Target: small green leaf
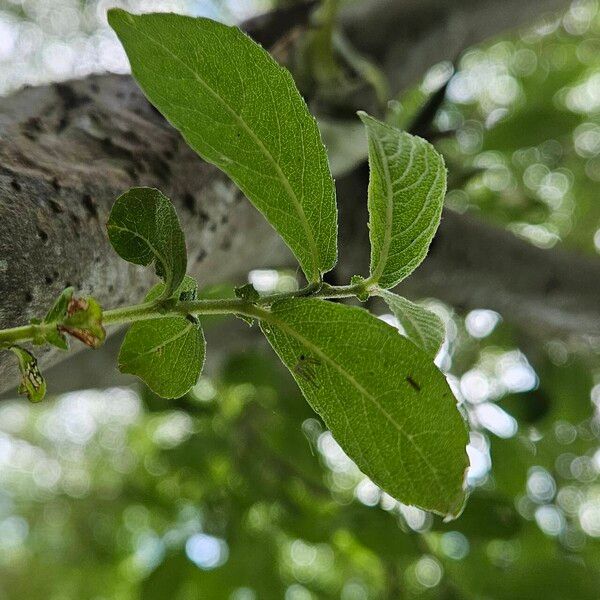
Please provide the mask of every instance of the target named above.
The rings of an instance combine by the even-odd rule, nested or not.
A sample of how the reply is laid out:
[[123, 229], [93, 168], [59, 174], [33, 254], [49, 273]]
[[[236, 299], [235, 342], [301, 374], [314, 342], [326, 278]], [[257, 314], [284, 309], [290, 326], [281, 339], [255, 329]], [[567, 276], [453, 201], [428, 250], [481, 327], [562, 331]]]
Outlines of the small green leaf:
[[71, 301], [74, 291], [73, 287], [68, 287], [63, 290], [47, 313], [43, 320], [44, 323], [62, 322], [62, 320], [66, 317], [70, 301]]
[[378, 121], [361, 111], [359, 115], [366, 127], [369, 144], [370, 178], [368, 200], [370, 219], [371, 261], [371, 281], [388, 290], [411, 274], [426, 256], [431, 242], [439, 225], [446, 188], [446, 170], [442, 156], [426, 141]]
[[[118, 359], [119, 368], [122, 372], [136, 375], [146, 383], [150, 389], [163, 398], [175, 398], [183, 396], [197, 381], [203, 366], [205, 355], [205, 341], [201, 325], [195, 317], [187, 317], [183, 315], [152, 319], [135, 323], [129, 329], [122, 344]], [[186, 276], [181, 286], [176, 292], [180, 294], [196, 293], [197, 285], [196, 281]], [[146, 297], [146, 301], [152, 301], [163, 296], [165, 284], [157, 284]]]
[[59, 332], [64, 332], [78, 339], [86, 345], [94, 349], [102, 345], [106, 337], [106, 333], [102, 324], [102, 309], [98, 303], [94, 298], [71, 298], [68, 304], [67, 315], [62, 324], [58, 326]]
[[110, 242], [121, 257], [131, 263], [146, 266], [154, 262], [157, 275], [166, 283], [163, 289], [163, 298], [169, 298], [183, 281], [187, 266], [187, 254], [183, 232], [171, 201], [155, 188], [132, 188], [117, 199], [111, 211], [107, 225]]
[[67, 316], [68, 308], [72, 298], [74, 291], [73, 287], [68, 287], [61, 293], [44, 318], [43, 322], [44, 328], [44, 340], [49, 343], [65, 351], [69, 349], [68, 341], [65, 335], [59, 328]]
[[260, 298], [260, 294], [251, 283], [249, 283], [242, 286], [234, 288], [234, 292], [237, 297], [251, 303], [258, 301]]
[[9, 348], [17, 357], [21, 374], [21, 381], [18, 390], [19, 394], [26, 395], [31, 402], [39, 402], [44, 399], [46, 392], [46, 382], [39, 370], [37, 362], [34, 356], [30, 352], [19, 346], [14, 345]]
[[69, 350], [69, 346], [68, 341], [65, 335], [59, 330], [57, 325], [57, 327], [44, 331], [44, 341], [60, 349], [65, 351]]
[[129, 58], [134, 76], [149, 99], [182, 134], [191, 147], [203, 158], [219, 167], [231, 178], [278, 232], [296, 256], [309, 281], [315, 282], [335, 265], [337, 255], [337, 211], [335, 201], [335, 190], [326, 155], [316, 123], [299, 93], [289, 72], [277, 64], [266, 51], [237, 28], [229, 27], [206, 18], [194, 18], [170, 14], [148, 14], [136, 16], [119, 9], [111, 9], [108, 21], [119, 37]]
[[436, 314], [404, 298], [386, 290], [380, 290], [377, 294], [387, 303], [392, 312], [404, 329], [408, 338], [433, 358], [438, 354], [445, 337], [445, 328], [443, 322]]
[[362, 309], [315, 299], [296, 299], [280, 301], [263, 318], [261, 328], [277, 353], [290, 370], [311, 406], [322, 418], [344, 450], [374, 482], [400, 501], [445, 515], [456, 516], [460, 511], [465, 501], [464, 478], [468, 463], [466, 451], [468, 440], [467, 429], [448, 384], [429, 356], [393, 328]]
[[[359, 275], [353, 275], [350, 282], [352, 286], [364, 286], [365, 281], [365, 278]], [[356, 296], [360, 302], [365, 302], [369, 299], [369, 291], [364, 287], [364, 289], [360, 290], [356, 293]]]

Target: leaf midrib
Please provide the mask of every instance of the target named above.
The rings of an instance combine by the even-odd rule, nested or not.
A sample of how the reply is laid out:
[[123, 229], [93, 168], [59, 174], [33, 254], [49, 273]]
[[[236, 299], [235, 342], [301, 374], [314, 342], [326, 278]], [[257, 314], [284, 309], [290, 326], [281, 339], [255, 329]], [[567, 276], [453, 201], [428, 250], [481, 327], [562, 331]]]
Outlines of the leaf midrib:
[[274, 168], [287, 194], [291, 199], [308, 240], [311, 252], [314, 273], [320, 276], [319, 255], [315, 239], [301, 204], [288, 179], [271, 153], [254, 131], [238, 113], [195, 71], [167, 47], [148, 33], [140, 30], [140, 33], [161, 48], [174, 59], [179, 63], [227, 110], [234, 119], [251, 137]]
[[373, 281], [377, 282], [383, 273], [387, 260], [392, 239], [393, 217], [394, 205], [392, 181], [388, 163], [385, 154], [382, 143], [379, 137], [372, 136], [379, 152], [386, 185], [386, 208], [384, 238], [379, 257], [379, 261], [374, 271], [371, 275]]
[[176, 341], [180, 338], [187, 335], [194, 326], [193, 324], [188, 322], [185, 328], [175, 335], [163, 341], [159, 344], [153, 347], [135, 355], [131, 362], [134, 362], [144, 357], [149, 354], [155, 353], [159, 348], [163, 348], [168, 345]]

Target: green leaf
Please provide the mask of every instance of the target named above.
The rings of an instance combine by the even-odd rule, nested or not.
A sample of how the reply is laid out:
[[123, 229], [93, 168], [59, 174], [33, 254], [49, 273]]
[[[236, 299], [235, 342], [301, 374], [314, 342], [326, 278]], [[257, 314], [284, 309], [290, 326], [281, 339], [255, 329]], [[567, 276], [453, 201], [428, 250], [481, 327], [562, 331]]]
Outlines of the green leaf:
[[68, 308], [72, 298], [74, 290], [72, 287], [68, 287], [61, 293], [46, 315], [43, 320], [44, 328], [44, 340], [49, 343], [65, 351], [69, 349], [68, 341], [65, 335], [59, 328], [67, 316]]
[[322, 418], [344, 450], [375, 483], [402, 502], [416, 505], [443, 515], [457, 516], [463, 506], [465, 495], [463, 486], [465, 471], [468, 465], [466, 450], [468, 439], [466, 427], [447, 382], [428, 356], [393, 328], [362, 309], [315, 299], [295, 299], [276, 302], [271, 312], [264, 315], [261, 326], [270, 343], [291, 372], [311, 406]]
[[237, 297], [251, 303], [257, 302], [260, 298], [260, 294], [251, 283], [249, 283], [242, 286], [234, 288], [234, 292]]
[[47, 313], [43, 320], [44, 323], [62, 322], [67, 315], [68, 307], [73, 295], [74, 290], [72, 287], [68, 287], [63, 290]]
[[359, 115], [366, 127], [369, 144], [370, 181], [369, 185], [368, 202], [370, 217], [371, 263], [371, 281], [386, 289], [391, 288], [412, 273], [426, 256], [432, 239], [439, 225], [446, 188], [446, 170], [442, 156], [425, 140], [393, 128], [360, 111]]
[[279, 233], [296, 256], [309, 281], [315, 282], [335, 265], [337, 255], [337, 211], [335, 201], [335, 190], [326, 155], [316, 123], [296, 88], [290, 73], [275, 62], [266, 51], [237, 28], [229, 27], [206, 18], [194, 18], [170, 14], [150, 14], [135, 16], [119, 9], [109, 10], [109, 22], [123, 44], [129, 58], [134, 76], [149, 99], [182, 134], [190, 146], [203, 158], [219, 167], [232, 179]]
[[102, 345], [106, 337], [106, 333], [102, 324], [102, 309], [96, 300], [91, 298], [70, 298], [67, 309], [67, 315], [62, 324], [58, 326], [59, 332], [64, 332], [78, 339], [86, 345], [94, 349]]
[[[146, 383], [150, 389], [163, 398], [175, 398], [183, 396], [197, 381], [203, 366], [205, 355], [205, 340], [201, 326], [195, 317], [177, 316], [168, 316], [134, 323], [127, 332], [119, 353], [118, 364], [120, 371], [136, 375]], [[197, 283], [191, 278], [186, 276], [177, 293], [181, 294], [196, 293]], [[165, 285], [157, 284], [146, 297], [146, 301], [152, 301], [163, 296]]]
[[365, 284], [367, 279], [359, 275], [353, 275], [350, 282], [351, 286], [358, 286], [364, 289], [360, 289], [356, 292], [356, 296], [359, 301], [364, 303], [369, 299], [370, 293]]
[[9, 348], [17, 357], [21, 374], [21, 381], [18, 390], [19, 394], [26, 395], [31, 402], [38, 402], [42, 401], [46, 393], [46, 382], [39, 370], [37, 362], [34, 356], [30, 352], [19, 346], [14, 345]]
[[111, 211], [107, 225], [109, 239], [117, 253], [126, 261], [136, 264], [146, 266], [154, 262], [157, 275], [161, 277], [165, 283], [163, 290], [163, 298], [169, 298], [183, 281], [187, 266], [187, 254], [183, 232], [171, 201], [155, 188], [132, 188], [117, 199]]
[[386, 290], [380, 290], [377, 294], [387, 303], [392, 312], [404, 329], [408, 338], [434, 359], [444, 342], [445, 334], [445, 328], [443, 322], [436, 314], [404, 298]]

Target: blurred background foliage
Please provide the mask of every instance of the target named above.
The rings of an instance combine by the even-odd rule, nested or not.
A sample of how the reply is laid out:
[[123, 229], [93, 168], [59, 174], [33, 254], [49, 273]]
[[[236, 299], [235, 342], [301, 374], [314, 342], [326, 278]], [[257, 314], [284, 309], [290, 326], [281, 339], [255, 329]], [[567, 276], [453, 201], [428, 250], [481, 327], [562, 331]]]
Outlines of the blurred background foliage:
[[[533, 340], [484, 307], [464, 314], [431, 298], [423, 301], [446, 322], [447, 339], [436, 361], [449, 379], [471, 426], [469, 483], [473, 491], [463, 517], [448, 524], [396, 501], [363, 477], [304, 402], [288, 376], [261, 350], [232, 355], [210, 377], [204, 376], [189, 395], [173, 403], [160, 400], [143, 390], [119, 388], [68, 393], [38, 406], [11, 400], [0, 403], [0, 599], [84, 600], [177, 599], [285, 600], [406, 598], [597, 599], [600, 595], [600, 348], [557, 339]], [[576, 0], [566, 12], [463, 53], [456, 64], [436, 64], [415, 88], [387, 103], [389, 121], [405, 126], [445, 86], [428, 135], [446, 156], [452, 180], [446, 206], [456, 211], [476, 213], [543, 248], [561, 245], [592, 256], [600, 254], [600, 9], [596, 0]], [[6, 95], [25, 84], [37, 84], [104, 71], [127, 72], [123, 53], [105, 24], [105, 10], [116, 1], [2, 0], [0, 4], [0, 93]], [[208, 15], [232, 22], [273, 6], [271, 2], [132, 1], [119, 4], [139, 11], [163, 10]], [[291, 275], [262, 270], [249, 277], [263, 291], [295, 285]], [[345, 168], [364, 156], [360, 139]]]

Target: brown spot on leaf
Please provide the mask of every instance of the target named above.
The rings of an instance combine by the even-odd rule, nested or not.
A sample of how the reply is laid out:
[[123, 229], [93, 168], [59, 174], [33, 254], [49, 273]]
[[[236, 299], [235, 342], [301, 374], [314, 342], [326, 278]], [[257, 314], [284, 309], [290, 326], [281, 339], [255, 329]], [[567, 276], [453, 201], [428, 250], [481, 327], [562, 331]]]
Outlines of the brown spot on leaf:
[[88, 306], [88, 301], [84, 298], [80, 298], [72, 297], [68, 304], [67, 311], [67, 316], [73, 316], [77, 312], [83, 311], [87, 310]]
[[[95, 320], [95, 315], [90, 321], [86, 322], [90, 317], [86, 316], [87, 318], [83, 327], [79, 327], [74, 324], [70, 324], [66, 322], [58, 327], [59, 331], [66, 333], [78, 339], [86, 345], [94, 349], [102, 345], [106, 336], [105, 331], [100, 322]], [[79, 313], [86, 313], [91, 306], [87, 299], [72, 297], [67, 308], [67, 320], [72, 317], [76, 316], [80, 316]], [[97, 303], [93, 304], [97, 309]]]
[[102, 340], [98, 336], [94, 335], [88, 331], [81, 329], [65, 326], [58, 326], [59, 331], [65, 332], [74, 337], [78, 339], [83, 343], [89, 347], [96, 349], [102, 344]]

